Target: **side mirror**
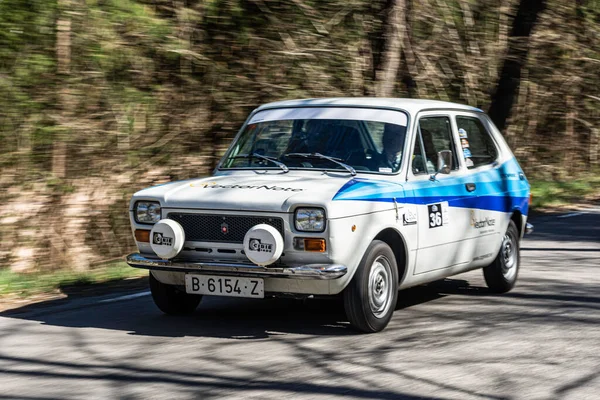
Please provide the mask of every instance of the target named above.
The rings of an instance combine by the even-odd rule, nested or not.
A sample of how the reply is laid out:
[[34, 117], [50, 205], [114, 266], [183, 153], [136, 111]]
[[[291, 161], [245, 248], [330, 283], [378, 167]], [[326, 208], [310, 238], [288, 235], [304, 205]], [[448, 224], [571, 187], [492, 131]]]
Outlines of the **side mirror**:
[[443, 150], [437, 153], [438, 157], [437, 173], [430, 175], [430, 180], [435, 181], [437, 174], [450, 174], [452, 167], [452, 150]]

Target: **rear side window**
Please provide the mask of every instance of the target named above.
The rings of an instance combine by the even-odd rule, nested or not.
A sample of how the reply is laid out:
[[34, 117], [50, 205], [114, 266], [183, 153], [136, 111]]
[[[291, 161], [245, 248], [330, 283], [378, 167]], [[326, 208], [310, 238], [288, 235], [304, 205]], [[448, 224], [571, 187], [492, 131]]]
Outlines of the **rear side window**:
[[461, 146], [463, 151], [463, 155], [468, 168], [474, 168], [492, 163], [498, 158], [498, 150], [493, 140], [481, 121], [477, 118], [473, 117], [456, 116], [456, 121], [461, 142]]
[[453, 154], [453, 170], [458, 169], [458, 166], [455, 149], [452, 138], [450, 119], [447, 117], [424, 117], [419, 120], [419, 127], [412, 160], [412, 166], [413, 174], [417, 175], [422, 174], [432, 174], [436, 172], [438, 157], [438, 152], [444, 150], [451, 150]]

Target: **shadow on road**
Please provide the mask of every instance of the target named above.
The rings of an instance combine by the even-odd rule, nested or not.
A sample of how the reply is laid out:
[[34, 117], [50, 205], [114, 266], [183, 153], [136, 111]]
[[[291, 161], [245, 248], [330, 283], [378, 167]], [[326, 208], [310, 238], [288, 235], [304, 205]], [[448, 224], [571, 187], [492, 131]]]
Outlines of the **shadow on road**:
[[[138, 367], [121, 363], [106, 365], [100, 362], [82, 363], [63, 362], [39, 360], [21, 357], [0, 356], [0, 361], [15, 363], [30, 367], [36, 367], [38, 370], [20, 371], [7, 370], [6, 374], [18, 377], [88, 381], [116, 382], [120, 386], [131, 384], [143, 384], [152, 385], [167, 384], [180, 390], [185, 389], [190, 392], [197, 392], [196, 398], [218, 398], [218, 396], [206, 396], [206, 390], [243, 390], [261, 391], [265, 395], [271, 395], [275, 392], [288, 392], [297, 395], [301, 394], [347, 396], [354, 398], [372, 399], [416, 400], [425, 398], [419, 396], [415, 396], [389, 389], [368, 388], [362, 389], [343, 384], [321, 384], [304, 381], [274, 381], [267, 375], [258, 376], [250, 379], [242, 377], [227, 377], [215, 372], [173, 371], [149, 367]], [[44, 399], [39, 397], [3, 397], [0, 393], [0, 399]], [[501, 400], [506, 398], [499, 396], [477, 396], [487, 398]], [[455, 389], [463, 393], [474, 395], [475, 393], [470, 391]], [[427, 397], [427, 399], [442, 400], [442, 397]]]
[[[279, 344], [287, 346], [289, 353], [320, 371], [323, 376], [331, 376], [334, 383], [314, 383], [295, 379], [272, 379], [267, 366], [255, 366], [251, 377], [231, 377], [219, 370], [215, 371], [176, 370], [160, 368], [150, 364], [133, 365], [135, 360], [107, 363], [102, 359], [68, 362], [0, 354], [0, 362], [26, 366], [17, 370], [8, 370], [8, 376], [61, 381], [70, 380], [112, 382], [119, 385], [150, 384], [162, 384], [183, 390], [198, 391], [198, 396], [206, 396], [205, 391], [252, 390], [266, 393], [283, 392], [298, 394], [315, 394], [370, 399], [398, 399], [415, 400], [420, 398], [394, 389], [369, 385], [364, 388], [354, 387], [357, 382], [368, 381], [367, 377], [351, 377], [333, 368], [334, 364], [349, 363], [356, 368], [370, 368], [400, 379], [481, 398], [504, 399], [504, 396], [483, 395], [469, 389], [405, 372], [402, 368], [376, 364], [353, 355], [355, 351], [327, 346], [322, 349], [311, 344], [329, 335], [349, 343], [365, 343], [358, 338], [364, 336], [351, 329], [345, 318], [341, 299], [318, 299], [303, 301], [284, 299], [253, 300], [249, 299], [205, 298], [195, 314], [185, 317], [171, 317], [162, 314], [146, 296], [134, 300], [100, 304], [74, 309], [54, 311], [51, 304], [25, 307], [0, 314], [4, 317], [40, 322], [46, 325], [74, 328], [95, 328], [126, 332], [132, 335], [155, 337], [203, 337], [236, 339], [220, 346], [232, 346], [246, 340], [254, 342], [276, 337]], [[465, 280], [450, 279], [402, 291], [396, 309], [400, 313], [430, 302], [443, 301], [449, 293], [466, 294], [486, 293], [486, 289], [471, 287]], [[422, 339], [418, 334], [394, 334], [394, 330], [388, 330], [389, 342], [376, 347], [372, 352], [373, 358], [384, 359], [395, 346], [408, 346]], [[231, 362], [218, 358], [212, 359], [211, 352], [202, 352], [196, 356], [213, 365]], [[86, 341], [71, 331], [78, 349], [86, 348]], [[19, 335], [17, 324], [14, 331], [6, 328], [3, 333], [9, 335]], [[285, 335], [290, 333], [310, 335], [297, 337]], [[232, 364], [231, 369], [242, 367]]]
[[[79, 308], [56, 309], [52, 303], [64, 304], [64, 300], [56, 300], [44, 302], [2, 312], [0, 316], [37, 321], [50, 325], [81, 328], [88, 327], [126, 331], [138, 335], [170, 337], [192, 336], [243, 339], [252, 339], [265, 338], [282, 333], [295, 333], [317, 335], [357, 335], [346, 320], [341, 297], [326, 299], [295, 300], [291, 299], [267, 299], [261, 300], [205, 297], [194, 314], [187, 316], [164, 316], [154, 305], [149, 295], [132, 300], [105, 304], [99, 303], [87, 304]], [[470, 286], [466, 280], [447, 279], [438, 282], [401, 291], [398, 300], [396, 310], [402, 310], [442, 298], [450, 294], [479, 295], [488, 293], [486, 288]]]
[[[49, 325], [82, 328], [96, 328], [125, 331], [135, 335], [167, 337], [208, 337], [252, 340], [292, 333], [324, 336], [361, 335], [352, 329], [346, 319], [341, 298], [298, 300], [277, 298], [260, 300], [254, 299], [222, 298], [205, 296], [196, 312], [188, 316], [168, 316], [161, 313], [154, 305], [148, 294], [139, 298], [111, 303], [87, 303], [83, 306], [62, 308], [63, 300], [48, 301], [2, 312], [0, 316], [41, 322]], [[596, 296], [596, 286], [572, 288], [568, 286], [562, 287], [560, 283], [540, 277], [535, 280], [541, 291], [523, 293], [518, 289], [503, 295], [493, 295], [486, 287], [473, 285], [463, 279], [447, 279], [400, 291], [396, 308], [396, 314], [413, 309], [419, 314], [419, 305], [439, 301], [449, 306], [464, 296], [480, 297], [482, 303], [507, 305], [511, 301], [520, 301], [521, 307], [542, 305], [552, 306], [555, 311], [577, 309], [600, 309], [600, 297]], [[460, 317], [468, 321], [472, 314], [463, 312]], [[511, 311], [517, 319], [521, 313], [521, 309]], [[549, 315], [545, 315], [549, 322], [554, 318]]]
[[[51, 382], [98, 382], [115, 387], [115, 391], [142, 385], [161, 385], [203, 398], [211, 398], [210, 393], [244, 389], [273, 395], [283, 392], [310, 396], [318, 394], [369, 399], [419, 399], [391, 386], [376, 386], [379, 376], [395, 379], [403, 385], [420, 385], [456, 394], [452, 398], [511, 399], [495, 389], [488, 392], [474, 389], [466, 383], [448, 382], [442, 374], [434, 378], [411, 368], [423, 364], [417, 353], [432, 355], [445, 350], [449, 360], [426, 359], [442, 366], [479, 369], [484, 365], [511, 365], [520, 368], [559, 368], [555, 353], [525, 352], [517, 356], [488, 350], [495, 339], [500, 344], [525, 332], [544, 332], [560, 329], [560, 336], [540, 335], [551, 346], [565, 334], [593, 330], [600, 322], [600, 301], [597, 284], [581, 285], [536, 278], [536, 291], [519, 290], [500, 296], [491, 294], [486, 288], [461, 279], [447, 279], [400, 292], [396, 315], [387, 330], [375, 336], [358, 335], [347, 325], [340, 299], [299, 301], [284, 299], [251, 300], [241, 299], [205, 298], [195, 314], [185, 317], [169, 317], [161, 314], [148, 296], [130, 300], [57, 311], [52, 307], [27, 307], [0, 314], [7, 318], [41, 322], [45, 325], [73, 328], [94, 328], [128, 333], [136, 338], [104, 332], [72, 329], [64, 330], [71, 338], [70, 344], [78, 356], [75, 360], [31, 357], [16, 351], [11, 354], [0, 351], [0, 364], [20, 366], [3, 370], [10, 379], [36, 379]], [[598, 379], [599, 370], [593, 369], [563, 382], [555, 391], [562, 395], [581, 388]], [[331, 382], [314, 383], [294, 375], [278, 375], [280, 366], [300, 363]], [[257, 362], [241, 361], [210, 350], [216, 343], [195, 338], [224, 338], [217, 343], [220, 349], [232, 349], [232, 354], [257, 356]], [[17, 322], [0, 329], [0, 336], [38, 335]], [[275, 349], [287, 355], [279, 364], [261, 363], [263, 350], [270, 358]], [[114, 344], [116, 353], [127, 347], [127, 354], [116, 356], [106, 351], [100, 353], [95, 346], [106, 341]], [[483, 348], [470, 354], [450, 353], [463, 348], [464, 343], [484, 343]], [[390, 364], [390, 358], [401, 360], [411, 353], [413, 358]], [[166, 347], [172, 354], [164, 361]], [[139, 345], [139, 351], [132, 351], [133, 344]], [[170, 342], [164, 338], [185, 338]], [[528, 346], [536, 346], [537, 342], [530, 340]], [[54, 331], [47, 328], [42, 335]], [[42, 341], [44, 336], [33, 336]]]

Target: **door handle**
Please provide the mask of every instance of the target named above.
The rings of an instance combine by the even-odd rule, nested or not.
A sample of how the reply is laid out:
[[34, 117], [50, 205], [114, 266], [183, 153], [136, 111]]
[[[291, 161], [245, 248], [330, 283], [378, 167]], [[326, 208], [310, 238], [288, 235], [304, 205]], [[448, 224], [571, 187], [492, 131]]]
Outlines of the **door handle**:
[[476, 184], [474, 183], [466, 183], [465, 185], [468, 192], [471, 192], [475, 190], [476, 188]]

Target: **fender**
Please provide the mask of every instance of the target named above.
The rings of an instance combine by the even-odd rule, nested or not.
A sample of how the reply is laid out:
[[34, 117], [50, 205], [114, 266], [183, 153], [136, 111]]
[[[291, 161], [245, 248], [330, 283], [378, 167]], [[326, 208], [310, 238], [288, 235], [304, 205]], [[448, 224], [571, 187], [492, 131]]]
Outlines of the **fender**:
[[399, 267], [400, 283], [404, 282], [412, 273], [416, 259], [417, 225], [404, 226], [399, 225], [402, 217], [401, 213], [396, 223], [396, 212], [393, 208], [388, 210], [362, 215], [346, 217], [330, 220], [330, 232], [336, 233], [330, 237], [332, 252], [331, 256], [333, 261], [348, 266], [348, 272], [344, 277], [330, 282], [332, 293], [336, 294], [342, 291], [353, 277], [364, 255], [366, 250], [373, 240], [382, 240], [389, 244], [391, 240], [385, 232], [393, 232], [401, 242], [402, 247], [398, 249], [391, 245], [395, 255], [401, 254], [404, 258], [404, 267]]

